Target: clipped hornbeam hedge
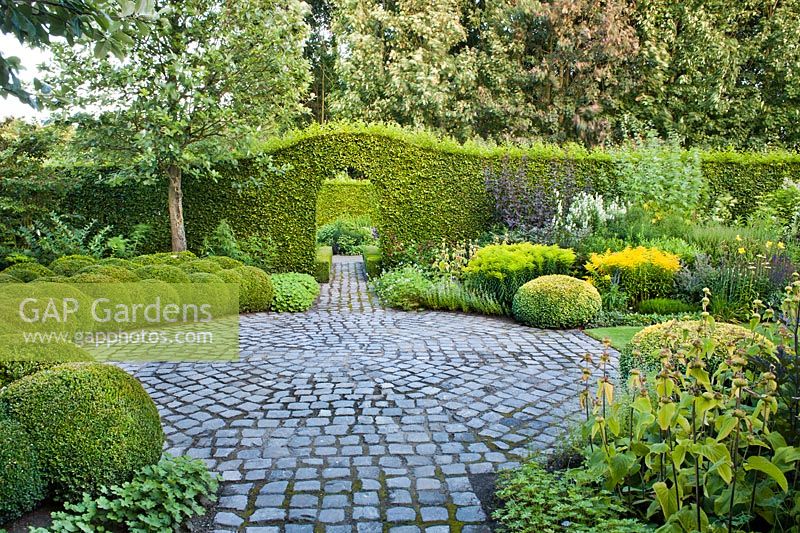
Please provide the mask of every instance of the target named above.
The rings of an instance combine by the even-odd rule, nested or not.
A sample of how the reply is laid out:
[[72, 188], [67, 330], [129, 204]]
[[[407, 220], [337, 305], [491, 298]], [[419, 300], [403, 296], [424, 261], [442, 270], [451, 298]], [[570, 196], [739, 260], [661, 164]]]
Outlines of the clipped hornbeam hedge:
[[355, 217], [368, 216], [376, 224], [380, 217], [379, 201], [374, 185], [367, 179], [359, 180], [324, 180], [318, 194], [316, 212], [316, 223], [318, 227], [333, 221], [339, 217]]
[[[325, 181], [343, 172], [368, 178], [379, 206], [377, 221], [385, 256], [390, 262], [392, 249], [401, 242], [473, 238], [492, 224], [492, 203], [486, 192], [483, 171], [487, 164], [500, 164], [506, 157], [513, 163], [525, 159], [525, 170], [531, 182], [547, 187], [555, 177], [569, 172], [575, 185], [607, 194], [618, 194], [616, 167], [613, 156], [606, 152], [542, 145], [523, 148], [461, 144], [429, 134], [382, 125], [339, 125], [317, 126], [266, 142], [258, 155], [219, 165], [217, 180], [184, 177], [184, 194], [186, 227], [190, 248], [199, 248], [204, 238], [224, 217], [239, 236], [259, 235], [271, 237], [279, 251], [276, 270], [314, 273], [315, 227], [318, 221], [317, 200], [320, 193], [327, 194]], [[156, 229], [148, 247], [163, 250], [169, 245], [166, 187], [162, 185], [126, 185], [114, 187], [98, 184], [100, 169], [71, 169], [78, 185], [66, 195], [64, 208], [125, 232], [138, 223], [149, 223]], [[710, 185], [711, 199], [725, 190], [739, 201], [736, 208], [739, 214], [751, 210], [758, 195], [779, 187], [788, 176], [800, 180], [800, 154], [760, 154], [704, 153], [701, 166]], [[264, 162], [263, 155], [271, 155], [274, 167]]]

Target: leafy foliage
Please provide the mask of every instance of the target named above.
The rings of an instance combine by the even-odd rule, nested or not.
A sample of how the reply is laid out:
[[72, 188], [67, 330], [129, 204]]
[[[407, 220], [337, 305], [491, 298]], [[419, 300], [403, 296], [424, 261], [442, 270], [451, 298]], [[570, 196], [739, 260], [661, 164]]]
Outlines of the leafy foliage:
[[337, 218], [344, 217], [354, 219], [362, 217], [366, 217], [372, 220], [378, 220], [380, 207], [375, 187], [369, 180], [345, 178], [325, 179], [318, 192], [316, 210], [316, 224], [318, 228], [329, 223], [335, 222]]
[[634, 519], [621, 518], [630, 513], [610, 492], [597, 488], [590, 476], [578, 469], [555, 472], [548, 472], [533, 459], [522, 465], [519, 469], [505, 472], [499, 483], [497, 496], [502, 503], [492, 516], [502, 524], [504, 531], [523, 533], [552, 532], [565, 530], [586, 533], [601, 531], [609, 533], [644, 533], [652, 529]]
[[[784, 528], [797, 522], [788, 483], [800, 458], [800, 450], [788, 445], [774, 426], [779, 405], [776, 396], [777, 385], [775, 373], [748, 369], [748, 358], [758, 354], [767, 355], [769, 348], [747, 340], [737, 343], [735, 339], [717, 340], [715, 321], [706, 311], [699, 326], [698, 340], [662, 350], [660, 369], [652, 382], [638, 370], [631, 370], [628, 385], [629, 397], [620, 401], [608, 374], [609, 353], [604, 351], [598, 364], [603, 376], [598, 381], [596, 399], [590, 399], [591, 356], [587, 355], [583, 378], [587, 388], [581, 393], [581, 405], [586, 408], [587, 467], [590, 472], [603, 478], [605, 488], [616, 493], [632, 509], [647, 517], [657, 517], [665, 525], [658, 531], [725, 531], [758, 529], [762, 527]], [[711, 371], [711, 359], [718, 350], [727, 353], [715, 371]], [[751, 329], [757, 326], [761, 317], [755, 314]]]
[[333, 221], [320, 227], [317, 231], [317, 244], [325, 246], [331, 246], [334, 254], [353, 255], [361, 253], [364, 246], [374, 245], [376, 240], [372, 227], [372, 221], [367, 217], [350, 218], [346, 217], [340, 217]]
[[95, 498], [85, 493], [82, 500], [65, 504], [65, 511], [52, 513], [52, 525], [48, 528], [32, 528], [31, 533], [54, 533], [70, 531], [98, 531], [115, 530], [124, 526], [128, 531], [140, 533], [149, 532], [167, 533], [174, 531], [192, 517], [204, 515], [206, 510], [204, 506], [216, 500], [218, 481], [208, 470], [203, 461], [186, 457], [173, 457], [167, 454], [156, 464], [145, 466], [137, 471], [133, 479], [119, 485], [105, 486], [99, 490], [99, 496]]
[[313, 304], [320, 291], [319, 285], [313, 277], [307, 274], [295, 273], [286, 273], [284, 274], [273, 274], [270, 277], [275, 293], [270, 306], [270, 310], [278, 312], [299, 312], [308, 310]]

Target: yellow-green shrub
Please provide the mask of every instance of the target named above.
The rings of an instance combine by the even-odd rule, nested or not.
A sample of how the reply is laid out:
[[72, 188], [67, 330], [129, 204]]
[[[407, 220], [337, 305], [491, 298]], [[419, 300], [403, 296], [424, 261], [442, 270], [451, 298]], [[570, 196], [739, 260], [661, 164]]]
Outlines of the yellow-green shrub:
[[594, 318], [600, 311], [602, 306], [601, 297], [597, 289], [587, 282], [573, 277], [562, 275], [549, 275], [537, 278], [524, 284], [517, 292], [513, 300], [512, 310], [514, 318], [521, 323], [531, 326], [543, 328], [572, 328], [584, 325]]
[[713, 373], [720, 361], [728, 357], [730, 349], [743, 341], [750, 341], [770, 352], [775, 349], [774, 344], [765, 337], [742, 326], [719, 322], [714, 323], [712, 332], [703, 335], [703, 322], [699, 320], [691, 320], [685, 321], [673, 320], [644, 328], [635, 335], [620, 355], [620, 371], [625, 379], [632, 368], [637, 368], [647, 373], [654, 372], [661, 368], [660, 355], [662, 350], [676, 351], [710, 335], [716, 341], [713, 355], [708, 361], [709, 371]]
[[41, 277], [54, 275], [54, 272], [48, 268], [38, 263], [32, 262], [25, 262], [12, 265], [1, 272], [25, 282], [29, 282]]
[[615, 252], [608, 251], [601, 254], [592, 254], [589, 261], [585, 266], [593, 284], [602, 290], [610, 284], [612, 279], [617, 279], [621, 287], [635, 303], [646, 299], [669, 296], [674, 289], [675, 277], [680, 269], [680, 260], [676, 255], [653, 248], [638, 247], [634, 248], [628, 247], [621, 251]]
[[97, 263], [96, 259], [92, 257], [84, 255], [67, 255], [54, 260], [49, 267], [54, 273], [58, 275], [71, 276], [79, 272], [84, 268]]
[[509, 308], [516, 292], [525, 283], [540, 276], [569, 273], [576, 257], [572, 249], [563, 249], [556, 246], [549, 246], [525, 242], [516, 244], [501, 244], [487, 246], [478, 250], [464, 269], [464, 280], [468, 286], [492, 295], [505, 307]]

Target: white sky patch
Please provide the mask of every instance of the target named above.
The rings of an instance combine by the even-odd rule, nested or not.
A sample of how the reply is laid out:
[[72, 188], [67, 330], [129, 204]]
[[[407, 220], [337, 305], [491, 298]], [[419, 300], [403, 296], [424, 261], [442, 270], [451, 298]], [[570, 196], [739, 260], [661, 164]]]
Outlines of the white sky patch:
[[[39, 48], [32, 48], [21, 44], [13, 35], [0, 33], [0, 52], [5, 57], [14, 56], [19, 57], [23, 68], [18, 74], [23, 81], [32, 85], [32, 80], [39, 75], [38, 64], [49, 62], [52, 56], [47, 50]], [[37, 111], [23, 103], [13, 96], [9, 96], [4, 99], [0, 96], [0, 120], [10, 117], [24, 118], [30, 121], [34, 120], [39, 121], [45, 120], [50, 115], [45, 111]]]

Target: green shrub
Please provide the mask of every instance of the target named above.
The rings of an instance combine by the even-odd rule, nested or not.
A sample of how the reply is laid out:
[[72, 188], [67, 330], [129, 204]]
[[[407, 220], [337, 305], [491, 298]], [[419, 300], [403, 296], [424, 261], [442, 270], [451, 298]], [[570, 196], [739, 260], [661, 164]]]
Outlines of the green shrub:
[[232, 269], [227, 269], [219, 271], [215, 275], [222, 280], [223, 283], [237, 284], [241, 284], [243, 279], [242, 275], [237, 272], [236, 268]]
[[34, 283], [69, 283], [71, 279], [70, 277], [62, 275], [54, 275], [52, 276], [46, 276], [38, 278], [32, 282]]
[[428, 309], [469, 312], [487, 315], [501, 315], [505, 312], [502, 307], [491, 294], [483, 293], [466, 287], [459, 281], [447, 278], [435, 279], [432, 287], [425, 293], [423, 306]]
[[633, 519], [624, 518], [629, 512], [612, 494], [595, 485], [586, 473], [578, 469], [552, 473], [546, 471], [534, 461], [528, 461], [518, 469], [503, 472], [498, 483], [497, 496], [501, 504], [492, 517], [499, 521], [504, 531], [511, 533], [534, 533], [567, 531], [579, 533], [643, 533], [653, 531], [649, 527]]
[[698, 311], [697, 307], [691, 305], [679, 300], [667, 298], [655, 298], [641, 301], [638, 305], [638, 312], [644, 314], [657, 314], [664, 315], [690, 313]]
[[275, 292], [270, 308], [272, 311], [281, 312], [300, 312], [308, 310], [313, 304], [320, 291], [319, 285], [313, 277], [307, 274], [297, 273], [286, 273], [282, 274], [274, 274], [270, 276], [271, 281]]
[[19, 279], [12, 275], [5, 273], [0, 273], [0, 284], [5, 283], [22, 283], [22, 280]]
[[100, 487], [128, 482], [138, 469], [157, 462], [161, 454], [164, 438], [156, 406], [137, 380], [117, 367], [95, 363], [67, 363], [33, 374], [14, 382], [0, 392], [0, 405], [8, 412], [10, 417], [21, 424], [31, 437], [40, 459], [47, 481], [58, 499], [76, 498], [83, 492], [96, 493]]
[[84, 255], [71, 255], [61, 257], [53, 261], [49, 267], [55, 274], [66, 276], [71, 276], [79, 272], [84, 268], [97, 263], [96, 259], [92, 257]]
[[245, 265], [242, 261], [229, 257], [225, 256], [214, 255], [206, 258], [206, 259], [214, 262], [222, 268], [220, 269], [232, 269]]
[[133, 271], [142, 266], [130, 260], [114, 257], [111, 258], [100, 259], [97, 263], [99, 265], [110, 266], [122, 268]]
[[262, 270], [251, 266], [245, 266], [234, 269], [235, 272], [241, 275], [242, 279], [240, 284], [239, 301], [239, 307], [241, 312], [255, 312], [268, 310], [274, 296], [274, 290], [269, 275]]
[[192, 283], [225, 283], [225, 281], [217, 275], [211, 273], [203, 272], [193, 272], [188, 274], [189, 280]]
[[6, 419], [0, 412], [0, 525], [12, 520], [30, 511], [45, 497], [46, 489], [46, 483], [40, 467], [36, 450], [24, 428], [16, 422]]
[[518, 291], [513, 300], [512, 310], [514, 318], [521, 323], [531, 326], [545, 328], [572, 328], [585, 325], [599, 313], [602, 307], [601, 297], [597, 289], [587, 282], [576, 278], [562, 275], [550, 275], [537, 278], [524, 284]]
[[651, 373], [661, 368], [660, 353], [666, 349], [674, 352], [686, 348], [705, 335], [711, 336], [715, 342], [714, 350], [707, 362], [707, 370], [712, 374], [720, 362], [729, 357], [728, 349], [743, 341], [749, 341], [769, 352], [773, 352], [775, 348], [773, 343], [761, 335], [739, 325], [716, 322], [712, 332], [705, 331], [702, 320], [674, 320], [646, 327], [636, 334], [620, 356], [620, 373], [626, 380], [631, 368], [637, 368], [646, 373]]
[[53, 271], [46, 267], [37, 263], [31, 262], [25, 262], [12, 265], [1, 272], [18, 279], [23, 282], [29, 282], [41, 277], [54, 275]]
[[315, 261], [315, 279], [320, 283], [328, 283], [330, 280], [330, 275], [333, 253], [331, 246], [322, 246], [317, 249]]
[[628, 247], [621, 251], [598, 254], [592, 254], [589, 261], [585, 267], [594, 285], [601, 289], [606, 287], [615, 279], [635, 304], [645, 299], [668, 296], [673, 292], [675, 285], [675, 279], [680, 267], [680, 261], [678, 256], [652, 248], [640, 247], [633, 248]]
[[190, 283], [189, 277], [184, 271], [177, 267], [165, 264], [151, 264], [139, 268], [134, 272], [142, 279], [156, 279], [170, 283]]
[[514, 296], [522, 285], [538, 276], [569, 273], [576, 257], [572, 249], [563, 249], [556, 246], [541, 245], [524, 242], [516, 244], [504, 244], [490, 245], [478, 250], [464, 269], [464, 280], [468, 286], [493, 295], [506, 309], [510, 308]]
[[409, 265], [385, 273], [379, 278], [373, 282], [373, 287], [381, 302], [390, 307], [399, 308], [407, 311], [420, 309], [425, 307], [426, 297], [433, 287], [433, 283], [418, 266]]
[[382, 268], [382, 256], [380, 250], [377, 246], [365, 246], [363, 249], [362, 255], [364, 262], [366, 273], [369, 279], [376, 278], [380, 276]]
[[317, 245], [331, 246], [334, 254], [353, 255], [361, 253], [363, 246], [372, 244], [376, 242], [372, 229], [372, 224], [368, 217], [352, 218], [343, 217], [324, 225], [317, 230]]
[[169, 265], [176, 266], [186, 262], [197, 260], [197, 256], [191, 251], [183, 251], [179, 252], [166, 252], [144, 255], [136, 257], [131, 261], [139, 265]]
[[69, 278], [69, 282], [74, 283], [119, 283], [119, 280], [105, 274], [93, 272], [88, 272], [86, 273], [79, 273]]
[[[212, 274], [218, 272], [224, 268], [216, 262], [208, 259], [199, 259], [180, 264], [179, 268], [185, 272], [190, 274], [199, 272]], [[232, 269], [236, 267], [228, 267]]]
[[[202, 460], [180, 457], [175, 458], [167, 454], [155, 465], [148, 465], [139, 470], [133, 479], [118, 486], [104, 487], [100, 490], [101, 496], [96, 499], [85, 493], [81, 501], [65, 504], [65, 511], [52, 513], [52, 531], [136, 531], [140, 532], [159, 531], [169, 532], [182, 530], [181, 526], [191, 517], [205, 514], [205, 502], [215, 501], [219, 481], [210, 473]], [[34, 528], [29, 533], [51, 533], [45, 528]]]
[[80, 273], [97, 274], [110, 277], [120, 282], [127, 283], [131, 283], [139, 281], [140, 279], [136, 272], [118, 266], [104, 265], [91, 265], [81, 270]]
[[5, 337], [0, 337], [0, 385], [0, 389], [12, 382], [39, 371], [67, 362], [78, 362], [91, 361], [92, 357], [88, 352], [71, 343], [25, 343], [15, 338]]

